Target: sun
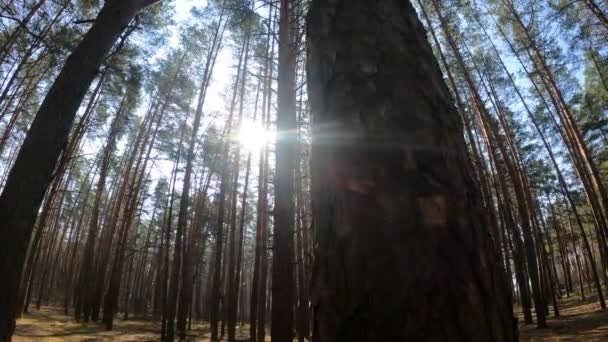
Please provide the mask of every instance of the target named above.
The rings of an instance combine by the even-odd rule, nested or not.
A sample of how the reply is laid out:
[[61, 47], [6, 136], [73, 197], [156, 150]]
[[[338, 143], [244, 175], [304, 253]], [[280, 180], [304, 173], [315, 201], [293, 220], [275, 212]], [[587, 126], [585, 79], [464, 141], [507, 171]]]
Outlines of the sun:
[[275, 133], [268, 130], [259, 123], [249, 119], [244, 119], [241, 123], [240, 127], [235, 137], [235, 138], [241, 146], [241, 148], [245, 149], [251, 152], [258, 152], [270, 142], [274, 141], [275, 137]]

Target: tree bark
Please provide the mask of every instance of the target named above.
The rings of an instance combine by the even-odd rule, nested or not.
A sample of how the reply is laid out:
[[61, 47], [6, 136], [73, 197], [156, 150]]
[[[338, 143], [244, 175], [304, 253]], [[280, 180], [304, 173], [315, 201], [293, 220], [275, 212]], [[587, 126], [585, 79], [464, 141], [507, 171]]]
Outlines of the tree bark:
[[485, 217], [467, 159], [459, 119], [414, 9], [408, 2], [391, 0], [381, 2], [316, 0], [312, 2], [308, 28], [309, 56], [309, 92], [314, 115], [312, 163], [313, 201], [313, 219], [317, 246], [313, 279], [313, 305], [315, 311], [313, 341], [393, 341], [397, 340], [452, 341], [515, 341], [517, 335], [502, 264], [496, 257]]

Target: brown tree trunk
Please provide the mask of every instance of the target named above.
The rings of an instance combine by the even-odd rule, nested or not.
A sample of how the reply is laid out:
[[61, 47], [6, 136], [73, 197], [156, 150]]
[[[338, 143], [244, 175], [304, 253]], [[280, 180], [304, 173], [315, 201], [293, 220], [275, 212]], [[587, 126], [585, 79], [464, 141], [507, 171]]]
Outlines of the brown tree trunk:
[[[173, 341], [175, 332], [175, 318], [178, 300], [178, 295], [180, 275], [180, 267], [182, 263], [183, 255], [182, 246], [184, 235], [186, 231], [188, 211], [190, 199], [190, 191], [194, 154], [197, 138], [198, 131], [201, 123], [203, 111], [202, 112], [207, 86], [207, 79], [211, 77], [207, 72], [204, 77], [201, 87], [196, 111], [188, 148], [186, 152], [186, 165], [184, 177], [175, 239], [173, 263], [168, 302], [167, 329], [163, 339], [167, 341]], [[181, 313], [179, 323], [180, 338], [185, 338], [186, 309], [183, 304], [180, 308]], [[208, 61], [213, 59], [214, 50], [212, 48]], [[210, 61], [207, 64], [207, 71], [210, 70]], [[188, 305], [191, 303], [183, 303]]]
[[[194, 278], [194, 267], [197, 262], [198, 252], [198, 238], [200, 237], [202, 222], [200, 222], [210, 180], [214, 170], [216, 161], [214, 159], [210, 168], [208, 178], [204, 187], [202, 197], [197, 201], [195, 219], [191, 227], [191, 232], [187, 240], [188, 244], [185, 248], [182, 276], [182, 290], [180, 294], [177, 316], [177, 331], [181, 339], [185, 339], [186, 329], [186, 322], [187, 308], [192, 306], [192, 294]], [[225, 7], [223, 3], [222, 8], [214, 34], [212, 46], [207, 57], [197, 108], [196, 117], [200, 122], [200, 117], [205, 102], [207, 91], [213, 72], [218, 54], [221, 49], [225, 27], [227, 26], [223, 22]], [[194, 139], [195, 135], [191, 137]]]
[[[605, 223], [608, 212], [608, 195], [606, 192], [605, 187], [600, 177], [598, 169], [583, 138], [577, 123], [572, 112], [561, 91], [551, 70], [539, 48], [535, 39], [530, 33], [527, 26], [523, 22], [520, 15], [513, 4], [512, 0], [501, 0], [501, 1], [514, 18], [517, 25], [517, 30], [525, 40], [525, 43], [528, 48], [526, 51], [530, 57], [547, 91], [550, 95], [557, 114], [564, 132], [564, 141], [568, 147], [577, 170], [584, 183], [587, 182], [586, 189], [589, 189], [590, 199], [597, 203], [594, 215]], [[608, 234], [606, 225], [603, 225], [604, 229], [603, 234]]]
[[496, 257], [486, 220], [471, 173], [458, 117], [415, 12], [409, 2], [393, 0], [378, 2], [358, 0], [348, 2], [317, 0], [312, 3], [308, 29], [309, 57], [309, 92], [314, 115], [312, 163], [313, 201], [313, 218], [317, 245], [313, 281], [313, 304], [315, 311], [313, 341], [394, 341], [398, 340], [451, 341], [514, 341], [517, 335], [502, 263]]
[[100, 92], [101, 84], [104, 78], [105, 72], [102, 72], [98, 84], [92, 93], [85, 110], [77, 125], [67, 146], [62, 153], [59, 161], [54, 173], [56, 175], [52, 180], [44, 205], [38, 220], [38, 226], [32, 240], [30, 253], [24, 265], [22, 284], [19, 294], [16, 311], [16, 315], [20, 315], [22, 311], [27, 313], [32, 292], [28, 290], [33, 282], [38, 261], [41, 252], [39, 248], [44, 231], [45, 232], [50, 210], [55, 201], [55, 197], [58, 192], [64, 176], [69, 164], [76, 152], [85, 132], [89, 126], [91, 115], [94, 108]]
[[[105, 147], [102, 154], [100, 171], [91, 215], [89, 231], [88, 230], [87, 239], [83, 254], [83, 260], [81, 266], [81, 274], [79, 280], [77, 292], [81, 298], [92, 282], [93, 276], [93, 266], [95, 246], [99, 228], [99, 220], [103, 195], [105, 191], [106, 181], [110, 165], [111, 157], [115, 147], [117, 137], [120, 131], [122, 116], [125, 103], [127, 99], [127, 95], [125, 94], [115, 118], [112, 123]], [[80, 320], [80, 315], [84, 310], [84, 301], [80, 300], [75, 310], [76, 321]], [[84, 321], [88, 321], [90, 317], [86, 314]]]
[[[221, 256], [227, 251], [224, 251], [224, 226], [226, 211], [226, 197], [230, 180], [230, 172], [228, 165], [230, 146], [229, 138], [232, 131], [232, 122], [236, 104], [242, 70], [243, 61], [245, 53], [245, 49], [243, 49], [239, 58], [236, 77], [233, 89], [232, 98], [224, 136], [224, 140], [221, 155], [224, 165], [221, 166], [221, 174], [220, 189], [218, 201], [218, 216], [215, 246], [213, 282], [210, 297], [210, 313], [211, 341], [219, 341], [220, 336], [218, 333], [219, 321], [221, 316], [220, 312], [225, 312], [225, 300], [222, 301], [223, 276], [222, 259], [227, 260]], [[222, 332], [224, 326], [222, 323]]]
[[524, 179], [516, 164], [512, 148], [509, 152], [500, 138], [495, 124], [486, 108], [475, 83], [465, 63], [462, 55], [456, 43], [446, 20], [441, 11], [441, 6], [437, 0], [433, 0], [432, 3], [446, 37], [464, 77], [472, 97], [475, 110], [478, 114], [480, 123], [490, 152], [498, 148], [503, 158], [508, 173], [513, 183], [524, 241], [526, 259], [532, 287], [532, 291], [537, 317], [537, 326], [542, 327], [546, 326], [545, 311], [545, 303], [541, 286], [535, 242], [533, 237], [532, 222], [530, 212], [531, 197], [524, 184]]
[[[505, 73], [509, 79], [513, 88], [518, 96], [526, 112], [541, 140], [549, 156], [553, 166], [557, 174], [559, 183], [562, 188], [564, 195], [568, 200], [568, 202], [574, 214], [582, 235], [584, 242], [584, 246], [589, 259], [593, 261], [593, 256], [591, 252], [591, 248], [584, 229], [581, 218], [578, 212], [576, 205], [561, 171], [561, 169], [555, 158], [553, 151], [546, 138], [544, 132], [540, 127], [537, 122], [525, 99], [521, 93], [516, 83], [503, 61], [503, 60], [490, 37], [486, 33], [485, 29], [481, 27], [487, 39], [491, 44], [498, 60]], [[598, 293], [598, 297], [601, 307], [605, 308], [606, 306], [595, 262], [591, 262], [594, 280]]]
[[[111, 269], [108, 290], [104, 299], [104, 304], [103, 321], [106, 329], [111, 331], [113, 324], [113, 318], [118, 307], [118, 300], [122, 278], [124, 260], [129, 236], [132, 225], [141, 200], [141, 190], [145, 179], [147, 179], [146, 172], [152, 149], [154, 146], [166, 109], [168, 101], [165, 101], [165, 104], [156, 115], [154, 122], [150, 125], [139, 153], [140, 154], [130, 177], [130, 167], [126, 171], [127, 178], [124, 185], [129, 185], [129, 192], [127, 195], [127, 202], [124, 209], [118, 233], [119, 238], [115, 253], [114, 260]], [[177, 75], [182, 64], [180, 59], [176, 74]], [[154, 124], [154, 130], [150, 135], [150, 130]]]
[[[259, 307], [263, 305], [259, 302], [261, 283], [262, 256], [265, 251], [263, 246], [265, 237], [267, 193], [265, 190], [266, 180], [267, 160], [265, 157], [265, 148], [262, 148], [259, 154], [258, 183], [258, 192], [256, 222], [255, 247], [252, 281], [251, 287], [249, 319], [250, 327], [250, 338], [251, 342], [258, 342], [258, 317]], [[273, 67], [272, 56], [274, 52], [274, 40], [271, 41], [272, 34], [268, 34], [267, 43], [272, 46], [272, 52], [266, 51], [266, 60], [264, 64], [263, 77], [262, 112], [262, 125], [268, 124], [266, 122], [267, 111], [266, 113], [267, 104], [271, 98], [271, 78]], [[269, 23], [273, 17], [273, 13], [274, 5], [269, 8]], [[274, 31], [274, 24], [270, 30]]]
[[[230, 252], [228, 256], [228, 267], [227, 271], [228, 277], [226, 286], [226, 315], [228, 338], [229, 342], [233, 342], [236, 337], [236, 319], [238, 300], [237, 294], [234, 291], [237, 278], [236, 270], [237, 263], [237, 213], [238, 182], [240, 171], [240, 165], [241, 157], [240, 144], [238, 144], [235, 151], [235, 160], [232, 168], [234, 173], [233, 187], [234, 187], [231, 197], [231, 205], [232, 209], [230, 216], [229, 240]], [[244, 102], [248, 69], [250, 39], [251, 33], [248, 29], [243, 48], [243, 67], [242, 78], [240, 81], [240, 99], [238, 113], [238, 119], [237, 128], [241, 126], [244, 108]]]
[[295, 220], [294, 183], [297, 147], [297, 133], [295, 99], [296, 83], [296, 61], [293, 26], [289, 23], [292, 19], [290, 12], [292, 5], [290, 0], [281, 0], [279, 12], [279, 34], [278, 95], [276, 158], [274, 226], [273, 243], [272, 294], [273, 299], [271, 333], [273, 341], [292, 341], [294, 324], [294, 290], [295, 286], [294, 275], [294, 224]]
[[4, 281], [0, 283], [0, 341], [9, 341], [14, 329], [15, 303], [27, 246], [42, 198], [51, 180], [53, 171], [58, 158], [67, 140], [74, 118], [86, 91], [93, 80], [106, 55], [122, 32], [139, 10], [150, 4], [154, 0], [140, 0], [120, 1], [115, 0], [106, 2], [95, 22], [76, 49], [68, 58], [37, 113], [10, 173], [0, 199], [0, 240], [12, 242], [0, 252], [0, 274], [3, 274]]
[[174, 202], [176, 195], [175, 188], [182, 152], [182, 147], [186, 129], [186, 122], [184, 121], [181, 131], [182, 131], [178, 147], [177, 157], [174, 163], [173, 170], [170, 182], [170, 196], [168, 202], [168, 210], [166, 210], [165, 223], [166, 229], [164, 233], [164, 242], [161, 250], [159, 271], [158, 284], [157, 288], [160, 305], [160, 310], [162, 314], [161, 321], [161, 339], [165, 337], [166, 332], [168, 311], [168, 291], [170, 246], [173, 218], [173, 212]]

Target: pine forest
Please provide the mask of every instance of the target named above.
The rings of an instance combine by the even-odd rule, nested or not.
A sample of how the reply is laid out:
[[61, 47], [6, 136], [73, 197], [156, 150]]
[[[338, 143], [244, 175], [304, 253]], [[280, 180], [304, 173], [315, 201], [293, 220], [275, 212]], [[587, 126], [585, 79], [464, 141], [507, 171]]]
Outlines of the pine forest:
[[126, 341], [423, 342], [608, 341], [608, 0], [0, 0], [0, 341]]

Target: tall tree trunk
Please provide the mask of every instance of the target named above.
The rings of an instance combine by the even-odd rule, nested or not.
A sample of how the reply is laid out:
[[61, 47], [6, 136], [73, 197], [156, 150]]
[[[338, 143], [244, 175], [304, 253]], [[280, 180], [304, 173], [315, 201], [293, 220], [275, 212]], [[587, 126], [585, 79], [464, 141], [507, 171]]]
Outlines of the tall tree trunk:
[[[604, 185], [600, 177], [599, 171], [591, 156], [589, 149], [584, 140], [574, 116], [557, 82], [555, 77], [544, 56], [541, 52], [534, 37], [533, 37], [528, 28], [523, 22], [521, 17], [511, 0], [500, 0], [511, 14], [517, 24], [516, 28], [518, 33], [525, 39], [526, 51], [534, 64], [547, 91], [550, 95], [557, 114], [565, 134], [565, 142], [569, 147], [575, 165], [583, 181], [586, 179], [589, 184], [586, 188], [592, 188], [594, 196], [590, 196], [590, 199], [598, 202], [597, 209], [601, 210], [595, 214], [600, 215], [605, 222], [608, 212], [608, 195]], [[608, 234], [608, 227], [604, 226], [605, 228], [604, 235]]]
[[161, 305], [162, 316], [161, 321], [161, 339], [165, 337], [166, 332], [168, 311], [168, 291], [169, 269], [169, 262], [171, 234], [172, 230], [174, 201], [176, 196], [175, 189], [181, 156], [182, 154], [182, 147], [186, 129], [186, 121], [182, 125], [182, 131], [178, 147], [177, 157], [175, 161], [170, 183], [170, 196], [166, 213], [165, 222], [166, 230], [164, 234], [164, 243], [161, 254], [161, 266], [159, 270], [159, 285], [158, 289]]
[[[93, 273], [93, 266], [95, 246], [99, 228], [99, 220], [103, 195], [105, 191], [106, 179], [109, 171], [111, 158], [120, 130], [124, 106], [127, 99], [127, 94], [125, 94], [118, 111], [112, 123], [105, 147], [102, 154], [100, 171], [91, 216], [89, 230], [87, 236], [87, 241], [84, 250], [80, 276], [77, 291], [80, 297], [87, 292], [86, 289], [92, 283]], [[84, 311], [84, 301], [79, 301], [79, 305], [75, 310], [76, 321], [80, 320], [80, 313]], [[88, 321], [89, 316], [85, 314], [85, 321]]]
[[393, 0], [378, 2], [357, 0], [346, 3], [317, 0], [312, 2], [308, 28], [309, 56], [309, 92], [314, 115], [312, 160], [313, 214], [317, 246], [313, 278], [314, 322], [313, 341], [390, 341], [394, 340], [457, 341], [514, 341], [517, 334], [502, 265], [495, 253], [468, 162], [459, 119], [416, 14], [409, 2]]
[[0, 240], [12, 242], [0, 251], [0, 274], [3, 274], [4, 281], [0, 283], [0, 342], [9, 341], [14, 329], [15, 303], [27, 246], [42, 198], [51, 180], [53, 171], [58, 158], [67, 140], [74, 118], [86, 91], [93, 80], [105, 57], [121, 33], [138, 12], [155, 0], [138, 0], [122, 1], [115, 0], [106, 2], [95, 22], [82, 41], [69, 57], [45, 98], [31, 126], [15, 162], [10, 172], [0, 199]]
[[[553, 151], [546, 138], [545, 133], [541, 128], [533, 114], [515, 81], [506, 66], [502, 58], [492, 40], [486, 32], [482, 25], [480, 25], [487, 39], [491, 44], [499, 63], [503, 69], [522, 104], [528, 117], [532, 123], [542, 142], [550, 158], [552, 164], [557, 174], [559, 183], [568, 202], [574, 214], [582, 235], [586, 252], [588, 256], [589, 260], [593, 260], [590, 246], [577, 208], [568, 186], [564, 178], [560, 167], [555, 158]], [[606, 306], [596, 265], [593, 261], [591, 264], [596, 288], [601, 307], [605, 308]]]
[[[178, 300], [180, 273], [183, 253], [182, 246], [184, 235], [186, 230], [190, 197], [190, 191], [194, 154], [198, 133], [202, 119], [203, 109], [208, 80], [211, 76], [210, 72], [212, 67], [211, 63], [214, 59], [215, 50], [212, 48], [209, 54], [206, 70], [201, 86], [192, 130], [186, 155], [186, 165], [181, 196], [175, 240], [172, 274], [169, 291], [168, 305], [167, 328], [166, 333], [163, 338], [167, 341], [173, 341], [175, 332], [175, 318]], [[186, 317], [184, 314], [186, 309], [183, 304], [179, 310], [183, 310], [180, 316], [179, 325], [180, 338], [185, 339], [185, 327]], [[214, 49], [217, 39], [217, 33], [214, 42]], [[191, 303], [183, 303], [188, 305]]]
[[530, 213], [531, 203], [530, 193], [525, 186], [525, 180], [518, 166], [512, 149], [508, 150], [500, 138], [498, 130], [487, 109], [481, 97], [476, 84], [471, 75], [444, 15], [442, 13], [442, 7], [437, 0], [433, 0], [432, 3], [446, 38], [453, 52], [471, 94], [475, 110], [477, 112], [489, 152], [495, 154], [494, 150], [498, 149], [502, 155], [507, 171], [513, 183], [524, 241], [525, 252], [528, 268], [537, 318], [537, 326], [542, 327], [546, 326], [545, 303], [541, 286], [541, 279], [539, 272], [535, 240], [534, 242], [533, 224]]
[[[200, 230], [203, 224], [199, 221], [203, 211], [210, 179], [213, 174], [216, 161], [214, 158], [202, 196], [196, 204], [196, 216], [198, 217], [191, 226], [191, 232], [187, 240], [190, 243], [185, 247], [182, 276], [182, 290], [180, 294], [177, 317], [177, 330], [181, 339], [185, 339], [186, 329], [186, 322], [187, 308], [192, 306], [192, 293], [194, 278], [194, 263], [198, 264], [197, 260], [198, 252], [198, 240], [200, 236]], [[225, 3], [222, 8], [214, 34], [211, 48], [207, 57], [196, 113], [195, 123], [197, 123], [197, 130], [200, 123], [200, 119], [205, 101], [207, 92], [219, 52], [221, 50], [224, 33], [226, 26], [223, 21], [225, 10]], [[192, 161], [188, 160], [189, 166], [191, 168]], [[193, 159], [193, 155], [187, 157]], [[195, 137], [193, 132], [192, 139]], [[182, 197], [186, 194], [182, 193]]]
[[[226, 286], [226, 317], [229, 342], [233, 342], [236, 337], [236, 317], [238, 309], [238, 299], [237, 295], [234, 291], [236, 285], [237, 277], [236, 271], [238, 254], [237, 251], [237, 211], [238, 183], [240, 171], [241, 154], [240, 143], [236, 147], [234, 164], [232, 168], [234, 173], [233, 187], [233, 191], [231, 195], [231, 204], [232, 210], [230, 214], [230, 229], [229, 240], [230, 252], [228, 258], [228, 277]], [[246, 34], [243, 53], [244, 57], [242, 77], [240, 81], [240, 99], [239, 103], [237, 127], [240, 129], [243, 117], [245, 96], [248, 68], [250, 40], [251, 34], [250, 29]]]
[[[230, 146], [230, 142], [229, 138], [232, 131], [232, 123], [235, 109], [237, 102], [239, 87], [245, 53], [245, 48], [243, 47], [239, 59], [235, 81], [233, 86], [233, 90], [229, 113], [224, 134], [224, 140], [221, 152], [221, 158], [223, 158], [221, 169], [220, 189], [218, 201], [218, 214], [215, 248], [215, 254], [213, 259], [214, 269], [210, 299], [210, 315], [211, 337], [212, 342], [219, 341], [220, 335], [218, 334], [219, 320], [221, 316], [220, 312], [225, 312], [225, 301], [221, 301], [223, 284], [223, 279], [222, 259], [227, 260], [221, 256], [226, 252], [224, 249], [224, 226], [226, 211], [226, 197], [230, 180], [230, 171], [228, 165]], [[222, 332], [224, 326], [222, 324]]]
[[294, 183], [297, 147], [296, 100], [296, 59], [294, 41], [294, 35], [290, 12], [292, 5], [290, 0], [281, 0], [279, 12], [279, 35], [278, 96], [276, 157], [274, 226], [273, 245], [272, 294], [273, 300], [271, 330], [272, 341], [289, 341], [293, 340], [294, 316], [294, 245], [295, 201]]
[[[266, 148], [261, 148], [259, 155], [258, 182], [258, 196], [256, 209], [257, 213], [256, 217], [255, 250], [254, 255], [249, 314], [250, 331], [250, 338], [251, 342], [256, 342], [258, 339], [258, 317], [259, 307], [263, 305], [259, 302], [261, 284], [262, 254], [266, 252], [263, 248], [265, 236], [267, 193], [264, 191], [266, 182], [266, 169], [267, 161], [265, 157], [265, 152]], [[267, 103], [271, 98], [271, 78], [273, 67], [272, 55], [274, 54], [274, 40], [271, 41], [272, 34], [269, 32], [267, 40], [267, 44], [272, 46], [272, 51], [266, 50], [266, 60], [264, 64], [263, 77], [262, 112], [262, 125], [266, 125], [266, 114]], [[269, 8], [268, 22], [272, 21], [274, 5]], [[274, 32], [274, 24], [270, 29]]]
[[[128, 177], [125, 184], [129, 184], [130, 191], [127, 196], [128, 200], [125, 206], [122, 218], [121, 227], [118, 233], [119, 238], [111, 270], [107, 293], [104, 299], [104, 307], [103, 320], [107, 331], [112, 329], [114, 315], [118, 307], [118, 299], [120, 291], [120, 286], [122, 279], [124, 259], [128, 241], [129, 234], [141, 200], [142, 187], [145, 179], [150, 178], [146, 176], [148, 163], [150, 160], [151, 152], [154, 146], [165, 112], [167, 100], [165, 104], [157, 114], [154, 121], [155, 128], [151, 135], [149, 131], [140, 150], [138, 159], [132, 173], [131, 182]], [[180, 60], [178, 66], [182, 65]], [[152, 125], [148, 126], [151, 130]], [[128, 171], [125, 175], [129, 175]]]

